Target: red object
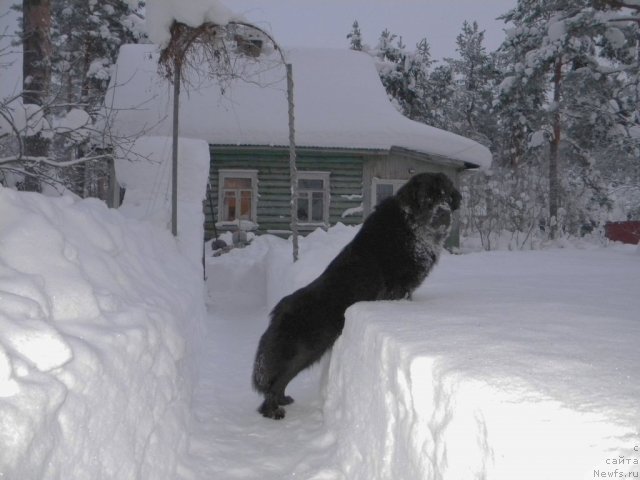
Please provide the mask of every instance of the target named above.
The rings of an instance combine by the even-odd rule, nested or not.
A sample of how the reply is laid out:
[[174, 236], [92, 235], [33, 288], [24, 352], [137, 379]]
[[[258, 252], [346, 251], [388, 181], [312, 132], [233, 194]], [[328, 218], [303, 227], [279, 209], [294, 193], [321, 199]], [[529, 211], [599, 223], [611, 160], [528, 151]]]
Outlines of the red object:
[[609, 240], [622, 242], [628, 244], [636, 244], [640, 243], [640, 221], [624, 221], [620, 222], [610, 222], [605, 225], [605, 235]]

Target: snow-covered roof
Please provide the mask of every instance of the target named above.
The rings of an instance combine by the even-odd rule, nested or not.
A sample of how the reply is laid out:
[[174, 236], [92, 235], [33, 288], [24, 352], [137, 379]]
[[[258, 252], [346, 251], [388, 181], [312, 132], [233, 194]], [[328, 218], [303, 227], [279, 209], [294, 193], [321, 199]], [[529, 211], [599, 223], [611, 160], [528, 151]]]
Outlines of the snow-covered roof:
[[[400, 114], [390, 102], [370, 56], [349, 50], [304, 48], [287, 50], [286, 56], [293, 69], [296, 140], [297, 146], [314, 147], [387, 150], [394, 146], [436, 156], [442, 160], [479, 166], [490, 166], [491, 154], [487, 148], [472, 140], [409, 119]], [[203, 139], [212, 144], [227, 145], [288, 146], [288, 124], [285, 69], [274, 55], [266, 60], [256, 61], [245, 70], [244, 79], [225, 84], [224, 94], [218, 83], [194, 74], [189, 87], [183, 88], [180, 99], [180, 136]], [[143, 130], [145, 135], [171, 135], [172, 86], [158, 74], [158, 47], [151, 45], [124, 45], [121, 50], [105, 105], [114, 109], [112, 128], [119, 134], [131, 136]]]

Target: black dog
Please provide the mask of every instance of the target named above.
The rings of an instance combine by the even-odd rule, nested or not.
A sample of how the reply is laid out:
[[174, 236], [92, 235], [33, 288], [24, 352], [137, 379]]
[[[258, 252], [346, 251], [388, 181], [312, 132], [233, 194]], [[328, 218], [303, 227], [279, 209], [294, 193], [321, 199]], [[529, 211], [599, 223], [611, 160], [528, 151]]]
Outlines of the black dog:
[[450, 231], [452, 212], [459, 208], [460, 194], [444, 174], [423, 173], [414, 176], [393, 196], [384, 200], [366, 220], [354, 238], [313, 282], [280, 300], [271, 313], [270, 324], [260, 340], [254, 364], [253, 387], [266, 398], [258, 410], [265, 417], [280, 419], [286, 414], [282, 406], [293, 402], [292, 398], [284, 395], [286, 386], [301, 371], [320, 359], [342, 332], [346, 308], [357, 302], [409, 298], [412, 292], [421, 284], [436, 262], [443, 245]]

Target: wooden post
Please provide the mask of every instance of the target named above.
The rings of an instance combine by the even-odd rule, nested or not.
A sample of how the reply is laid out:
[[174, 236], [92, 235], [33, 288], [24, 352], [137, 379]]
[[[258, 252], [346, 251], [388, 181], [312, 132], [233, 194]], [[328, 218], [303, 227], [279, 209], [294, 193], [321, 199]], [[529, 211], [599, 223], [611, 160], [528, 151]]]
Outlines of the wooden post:
[[293, 82], [292, 69], [292, 64], [286, 63], [287, 81], [288, 116], [289, 126], [289, 154], [291, 193], [291, 224], [293, 248], [293, 261], [296, 262], [298, 258], [298, 222], [296, 205], [297, 191], [298, 193], [297, 176], [295, 139], [294, 116]]
[[181, 75], [181, 69], [180, 60], [174, 61], [174, 76], [173, 107], [173, 133], [172, 156], [172, 212], [171, 227], [173, 236], [177, 236], [177, 214], [178, 174], [178, 149], [179, 127], [179, 102]]

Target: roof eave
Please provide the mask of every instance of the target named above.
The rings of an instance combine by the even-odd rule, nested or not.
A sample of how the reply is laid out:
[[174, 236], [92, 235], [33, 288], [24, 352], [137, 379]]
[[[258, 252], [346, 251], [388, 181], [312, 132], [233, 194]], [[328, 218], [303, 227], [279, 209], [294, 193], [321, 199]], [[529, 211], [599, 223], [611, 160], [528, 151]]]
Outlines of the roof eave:
[[423, 161], [449, 167], [453, 167], [460, 170], [481, 168], [481, 165], [461, 159], [457, 159], [445, 156], [416, 150], [404, 147], [396, 146], [392, 146], [389, 152], [392, 154], [401, 155], [407, 158], [411, 158], [419, 161]]

